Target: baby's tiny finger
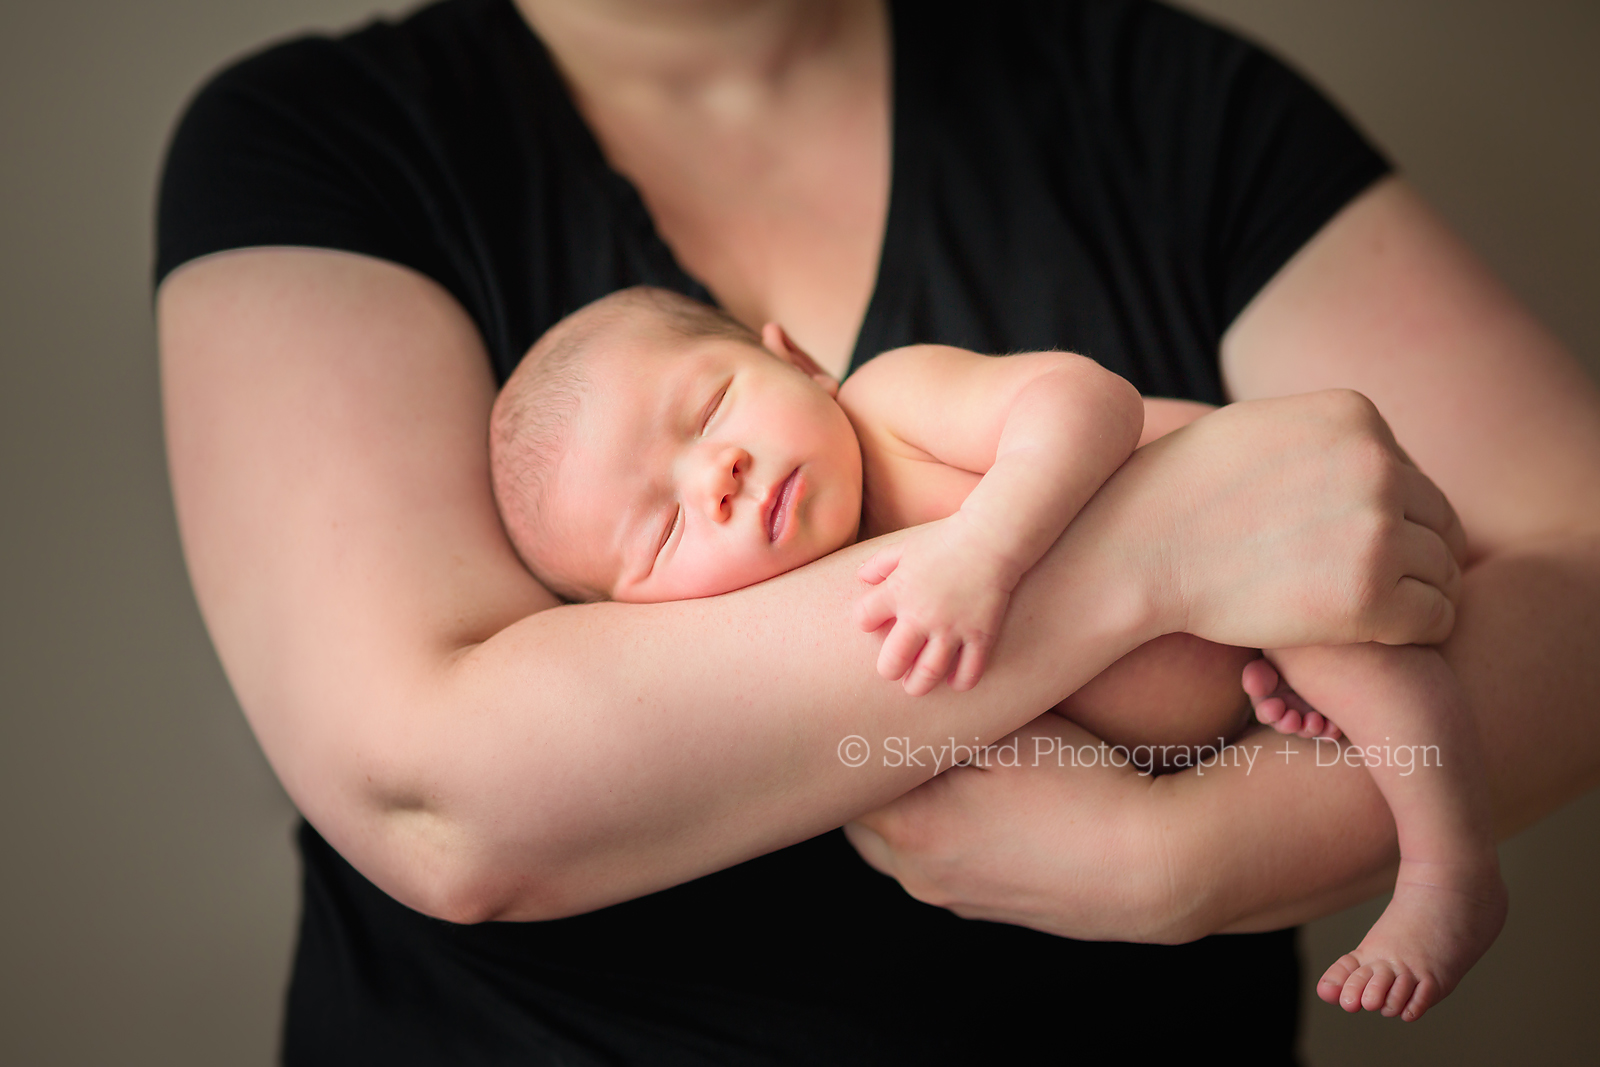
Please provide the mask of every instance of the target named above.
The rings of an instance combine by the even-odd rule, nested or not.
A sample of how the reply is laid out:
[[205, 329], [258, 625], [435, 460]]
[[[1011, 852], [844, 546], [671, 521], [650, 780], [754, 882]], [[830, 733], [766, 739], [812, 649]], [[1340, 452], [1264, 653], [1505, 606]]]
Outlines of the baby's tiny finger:
[[853, 612], [856, 624], [863, 632], [874, 632], [896, 617], [893, 599], [886, 590], [877, 589], [867, 593], [857, 600]]
[[902, 544], [895, 544], [878, 551], [859, 568], [857, 574], [859, 580], [875, 585], [883, 581], [898, 565], [902, 551]]
[[986, 666], [987, 647], [973, 642], [968, 642], [963, 648], [954, 674], [950, 683], [953, 690], [963, 692], [972, 689], [980, 679]]
[[950, 673], [953, 649], [949, 637], [938, 636], [929, 639], [922, 649], [906, 680], [905, 687], [908, 694], [914, 696], [923, 695], [935, 688]]
[[923, 647], [925, 637], [908, 626], [897, 623], [886, 639], [879, 656], [878, 671], [885, 679], [896, 681], [906, 678]]

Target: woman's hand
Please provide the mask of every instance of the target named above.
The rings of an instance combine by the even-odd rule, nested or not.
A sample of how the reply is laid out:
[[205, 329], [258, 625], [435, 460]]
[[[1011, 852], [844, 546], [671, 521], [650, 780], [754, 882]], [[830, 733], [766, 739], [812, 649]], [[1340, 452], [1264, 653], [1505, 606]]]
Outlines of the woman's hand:
[[1101, 515], [1124, 523], [1123, 508], [1142, 516], [1143, 543], [1158, 574], [1163, 632], [1187, 632], [1224, 644], [1264, 648], [1368, 641], [1433, 643], [1446, 638], [1453, 624], [1466, 538], [1444, 494], [1411, 464], [1373, 405], [1357, 392], [1330, 390], [1304, 395], [1245, 402], [1222, 408], [1141, 448], [1104, 489]]
[[968, 918], [1012, 923], [1054, 934], [1088, 940], [1184, 941], [1196, 936], [1187, 913], [1196, 900], [1179, 885], [1185, 869], [1161, 861], [1172, 854], [1165, 830], [1151, 815], [1159, 801], [1160, 780], [1139, 773], [1124, 750], [1112, 750], [1079, 726], [1047, 713], [987, 750], [969, 765], [954, 767], [890, 804], [846, 825], [846, 834], [862, 857], [879, 871], [897, 879], [911, 896]]
[[1392, 885], [1395, 838], [1387, 807], [1366, 771], [1333, 758], [1327, 746], [1253, 727], [1231, 742], [1172, 747], [1166, 759], [1189, 769], [1157, 777], [1138, 773], [1144, 752], [1110, 746], [1066, 719], [1046, 713], [991, 748], [972, 766], [954, 768], [846, 827], [847, 836], [868, 864], [899, 881], [911, 896], [968, 918], [1005, 922], [1075, 939], [1180, 943], [1223, 930], [1254, 931], [1279, 928], [1345, 907]]

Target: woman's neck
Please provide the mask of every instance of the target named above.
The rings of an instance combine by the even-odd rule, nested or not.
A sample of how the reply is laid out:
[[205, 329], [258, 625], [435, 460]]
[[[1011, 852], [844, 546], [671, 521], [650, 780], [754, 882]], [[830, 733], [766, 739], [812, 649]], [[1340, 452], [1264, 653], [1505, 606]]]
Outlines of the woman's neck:
[[637, 188], [657, 231], [687, 272], [704, 283], [720, 305], [752, 328], [779, 321], [836, 376], [843, 374], [873, 290], [889, 198], [891, 44], [884, 0], [515, 0], [556, 61], [577, 107], [611, 166]]
[[518, 8], [551, 51], [577, 96], [605, 107], [647, 111], [665, 107], [702, 111], [706, 117], [735, 122], [753, 119], [777, 105], [799, 72], [836, 54], [853, 15], [873, 0], [515, 0]]

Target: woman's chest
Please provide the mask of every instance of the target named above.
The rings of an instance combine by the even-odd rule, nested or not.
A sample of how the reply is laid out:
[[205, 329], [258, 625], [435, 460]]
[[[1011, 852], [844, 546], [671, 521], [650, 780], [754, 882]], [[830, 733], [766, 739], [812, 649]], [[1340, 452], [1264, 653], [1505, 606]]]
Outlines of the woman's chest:
[[891, 64], [886, 13], [879, 4], [849, 4], [827, 47], [814, 49], [775, 80], [730, 79], [676, 92], [621, 96], [579, 92], [578, 104], [608, 163], [634, 186], [656, 232], [683, 270], [702, 283], [725, 309], [754, 329], [774, 320], [837, 377], [844, 373], [875, 286], [889, 206], [891, 169]]
[[876, 103], [840, 109], [838, 116], [808, 115], [784, 136], [765, 133], [743, 141], [706, 130], [686, 131], [682, 138], [634, 136], [615, 163], [637, 188], [658, 233], [687, 273], [701, 281], [725, 309], [754, 329], [776, 320], [832, 374], [843, 375], [874, 288], [889, 198], [890, 170], [887, 103], [881, 96]]

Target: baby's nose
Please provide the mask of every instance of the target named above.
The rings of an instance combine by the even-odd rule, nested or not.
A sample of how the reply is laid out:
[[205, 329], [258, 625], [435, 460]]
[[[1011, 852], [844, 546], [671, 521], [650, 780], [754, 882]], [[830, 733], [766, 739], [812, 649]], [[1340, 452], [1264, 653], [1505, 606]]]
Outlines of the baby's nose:
[[709, 448], [702, 474], [704, 503], [708, 512], [715, 521], [724, 522], [732, 517], [733, 500], [740, 492], [750, 465], [750, 455], [744, 449], [728, 445], [719, 445]]

